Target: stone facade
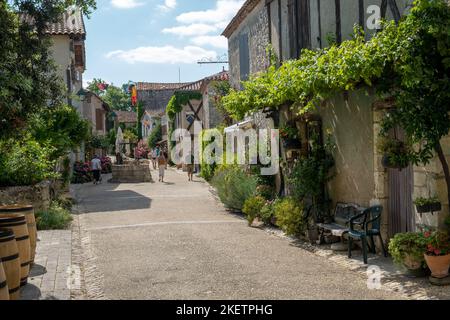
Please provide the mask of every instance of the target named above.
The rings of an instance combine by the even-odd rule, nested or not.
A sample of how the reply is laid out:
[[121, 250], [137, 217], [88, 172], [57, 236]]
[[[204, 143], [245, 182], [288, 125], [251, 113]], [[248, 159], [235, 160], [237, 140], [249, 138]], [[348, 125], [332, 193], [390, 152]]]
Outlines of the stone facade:
[[269, 58], [266, 51], [270, 42], [269, 35], [269, 21], [267, 11], [263, 1], [260, 2], [232, 34], [229, 39], [230, 80], [231, 86], [235, 88], [240, 88], [240, 83], [242, 80], [240, 69], [240, 40], [241, 36], [246, 35], [248, 40], [249, 58], [249, 68], [250, 74], [254, 74], [266, 69], [269, 63]]

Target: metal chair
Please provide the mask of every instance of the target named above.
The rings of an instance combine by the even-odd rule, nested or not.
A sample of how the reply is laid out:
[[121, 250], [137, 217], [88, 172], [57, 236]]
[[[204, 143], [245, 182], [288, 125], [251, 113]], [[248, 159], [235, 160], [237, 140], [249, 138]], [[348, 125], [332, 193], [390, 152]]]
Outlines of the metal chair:
[[[381, 233], [381, 222], [382, 206], [374, 206], [363, 211], [361, 214], [357, 215], [350, 219], [349, 231], [348, 236], [348, 257], [351, 258], [352, 254], [353, 239], [361, 240], [362, 244], [362, 248], [364, 263], [367, 264], [368, 260], [367, 256], [368, 238], [370, 241], [370, 253], [376, 253], [376, 249], [375, 244], [374, 237], [378, 236], [380, 240], [382, 246], [382, 250], [385, 257], [387, 257], [387, 251], [384, 245]], [[354, 228], [357, 226], [361, 227], [358, 229]]]

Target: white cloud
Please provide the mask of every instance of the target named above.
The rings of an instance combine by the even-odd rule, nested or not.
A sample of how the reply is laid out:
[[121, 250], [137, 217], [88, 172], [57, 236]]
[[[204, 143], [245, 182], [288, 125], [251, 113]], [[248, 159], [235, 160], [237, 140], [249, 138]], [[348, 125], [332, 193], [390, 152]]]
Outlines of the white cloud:
[[228, 47], [228, 41], [225, 37], [221, 36], [199, 36], [191, 39], [191, 42], [198, 46], [209, 45], [210, 45], [217, 48], [223, 49], [227, 49]]
[[161, 31], [164, 33], [169, 33], [181, 36], [196, 36], [205, 35], [209, 33], [217, 31], [217, 27], [205, 24], [190, 24], [192, 25], [183, 26], [179, 26], [170, 28], [166, 28]]
[[209, 51], [197, 46], [187, 46], [183, 48], [176, 48], [172, 46], [164, 46], [162, 47], [141, 47], [126, 51], [122, 50], [112, 51], [105, 56], [110, 59], [119, 59], [132, 64], [137, 62], [162, 64], [167, 63], [171, 64], [182, 63], [195, 63], [203, 58], [214, 59], [218, 56], [215, 51]]
[[144, 5], [144, 3], [140, 2], [139, 2], [136, 0], [111, 0], [111, 4], [115, 7], [121, 9], [130, 9], [138, 7]]
[[216, 8], [208, 10], [200, 11], [194, 11], [181, 14], [175, 19], [180, 23], [184, 24], [201, 23], [210, 23], [216, 25], [226, 26], [231, 20], [242, 6], [245, 0], [218, 0], [216, 4]]
[[158, 5], [158, 7], [161, 11], [166, 12], [170, 11], [176, 8], [177, 4], [177, 0], [165, 0], [163, 5]]

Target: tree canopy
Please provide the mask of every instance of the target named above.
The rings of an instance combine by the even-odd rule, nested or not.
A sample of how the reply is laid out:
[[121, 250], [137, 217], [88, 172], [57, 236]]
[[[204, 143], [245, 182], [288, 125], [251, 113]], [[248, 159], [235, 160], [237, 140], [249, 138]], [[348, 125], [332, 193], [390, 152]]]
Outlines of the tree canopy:
[[113, 110], [126, 111], [131, 111], [131, 99], [129, 94], [125, 90], [128, 86], [124, 84], [122, 88], [114, 86], [113, 84], [107, 84], [104, 80], [100, 79], [94, 79], [93, 81], [88, 83], [88, 90], [92, 91], [103, 99]]
[[[95, 7], [95, 0], [52, 0], [45, 1], [23, 0], [15, 0], [10, 3], [3, 0], [0, 5], [0, 64], [0, 138], [17, 134], [25, 127], [29, 116], [44, 108], [57, 106], [61, 104], [64, 90], [64, 82], [57, 75], [55, 66], [49, 51], [50, 45], [49, 36], [44, 32], [48, 23], [55, 22], [66, 9], [73, 5], [78, 5], [84, 14], [89, 14]], [[19, 12], [30, 16], [34, 21], [33, 25], [20, 21]]]

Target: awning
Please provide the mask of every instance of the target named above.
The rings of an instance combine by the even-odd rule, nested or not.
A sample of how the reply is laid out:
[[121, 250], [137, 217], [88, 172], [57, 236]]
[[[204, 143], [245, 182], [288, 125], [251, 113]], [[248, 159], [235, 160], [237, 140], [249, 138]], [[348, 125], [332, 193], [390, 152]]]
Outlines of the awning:
[[229, 133], [237, 131], [241, 129], [248, 129], [252, 128], [253, 120], [248, 120], [241, 122], [229, 127], [225, 128], [224, 131], [225, 133]]

